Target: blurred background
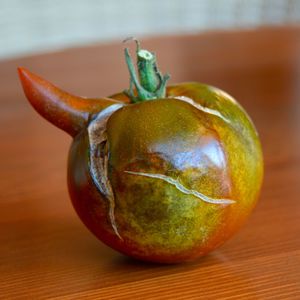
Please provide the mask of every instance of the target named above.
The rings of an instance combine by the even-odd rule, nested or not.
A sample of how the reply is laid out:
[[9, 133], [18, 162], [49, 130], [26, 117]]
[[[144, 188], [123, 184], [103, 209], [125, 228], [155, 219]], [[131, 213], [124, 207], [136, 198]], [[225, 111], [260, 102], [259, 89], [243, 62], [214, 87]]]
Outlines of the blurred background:
[[0, 0], [0, 59], [8, 58], [42, 52], [101, 42], [108, 42], [112, 40], [122, 40], [129, 36], [148, 36], [169, 34], [192, 33], [206, 30], [244, 28], [251, 28], [266, 25], [273, 25], [292, 24], [300, 22], [300, 0], [153, 0], [75, 0], [71, 1], [65, 0]]

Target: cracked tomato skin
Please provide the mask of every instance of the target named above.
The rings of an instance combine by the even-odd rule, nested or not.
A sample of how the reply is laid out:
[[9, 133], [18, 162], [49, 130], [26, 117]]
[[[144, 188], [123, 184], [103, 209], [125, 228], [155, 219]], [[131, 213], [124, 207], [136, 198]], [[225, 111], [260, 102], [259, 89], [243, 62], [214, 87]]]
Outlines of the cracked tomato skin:
[[[263, 174], [263, 162], [261, 148], [257, 133], [250, 119], [237, 102], [221, 90], [200, 83], [186, 83], [168, 87], [166, 98], [126, 105], [113, 113], [108, 120], [106, 129], [108, 150], [108, 176], [114, 195], [114, 221], [119, 234], [116, 234], [109, 216], [109, 204], [106, 198], [96, 187], [91, 176], [88, 133], [85, 129], [75, 136], [69, 155], [68, 172], [68, 186], [73, 204], [82, 221], [103, 242], [118, 251], [135, 258], [153, 262], [174, 263], [190, 260], [204, 255], [222, 244], [238, 230], [254, 207], [260, 190]], [[129, 99], [123, 94], [117, 94], [110, 98], [127, 103]]]

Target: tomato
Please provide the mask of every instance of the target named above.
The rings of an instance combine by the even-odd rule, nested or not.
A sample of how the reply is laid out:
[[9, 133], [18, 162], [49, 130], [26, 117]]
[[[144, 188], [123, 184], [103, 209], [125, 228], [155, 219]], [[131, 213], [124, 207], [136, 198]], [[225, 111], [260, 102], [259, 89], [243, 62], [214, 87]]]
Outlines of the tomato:
[[166, 87], [167, 75], [163, 76], [159, 73], [154, 54], [140, 48], [138, 43], [137, 56], [139, 76], [136, 75], [128, 50], [124, 50], [131, 78], [130, 90], [106, 98], [90, 99], [72, 96], [23, 68], [18, 69], [26, 96], [35, 109], [44, 117], [58, 127], [66, 131], [74, 138], [70, 149], [68, 165], [68, 187], [74, 208], [85, 225], [103, 242], [114, 249], [129, 256], [146, 261], [166, 263], [175, 263], [190, 260], [206, 254], [222, 244], [238, 230], [252, 210], [258, 198], [263, 176], [263, 159], [259, 138], [252, 122], [244, 110], [231, 96], [216, 88], [201, 83], [183, 83]]

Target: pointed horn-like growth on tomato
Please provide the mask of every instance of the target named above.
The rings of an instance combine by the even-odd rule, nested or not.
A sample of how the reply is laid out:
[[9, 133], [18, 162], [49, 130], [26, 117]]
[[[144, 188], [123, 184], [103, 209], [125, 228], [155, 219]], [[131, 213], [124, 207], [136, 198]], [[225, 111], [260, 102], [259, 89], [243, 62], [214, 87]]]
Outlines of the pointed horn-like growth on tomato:
[[19, 75], [26, 97], [37, 112], [46, 119], [59, 128], [65, 131], [74, 137], [85, 127], [94, 114], [98, 113], [106, 107], [119, 102], [115, 100], [106, 98], [96, 99], [88, 99], [72, 95], [62, 90], [45, 80], [23, 68], [18, 68]]

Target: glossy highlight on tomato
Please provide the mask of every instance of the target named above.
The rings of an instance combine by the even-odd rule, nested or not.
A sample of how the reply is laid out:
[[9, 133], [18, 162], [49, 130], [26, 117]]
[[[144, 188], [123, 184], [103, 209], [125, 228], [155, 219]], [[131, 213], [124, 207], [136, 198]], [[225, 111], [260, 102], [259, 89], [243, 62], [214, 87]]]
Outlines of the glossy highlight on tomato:
[[25, 94], [32, 105], [44, 118], [68, 133], [74, 138], [69, 152], [68, 171], [68, 187], [74, 208], [85, 225], [103, 242], [119, 252], [141, 260], [164, 263], [175, 263], [190, 260], [204, 255], [221, 245], [237, 231], [251, 212], [258, 198], [263, 176], [263, 158], [259, 139], [253, 124], [247, 114], [233, 98], [224, 92], [208, 85], [192, 82], [166, 86], [169, 75], [162, 76], [158, 71], [155, 55], [143, 49], [137, 44], [138, 77], [134, 71], [132, 62], [127, 48], [125, 55], [131, 78], [130, 89], [107, 98], [93, 99], [81, 98], [67, 93], [23, 68], [19, 68], [19, 73]]

